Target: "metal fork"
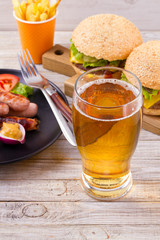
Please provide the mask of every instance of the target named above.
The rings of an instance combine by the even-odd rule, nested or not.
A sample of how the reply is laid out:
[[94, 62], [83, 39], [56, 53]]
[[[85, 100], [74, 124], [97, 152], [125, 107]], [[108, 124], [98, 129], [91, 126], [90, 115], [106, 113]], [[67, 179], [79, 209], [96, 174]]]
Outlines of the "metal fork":
[[[27, 49], [28, 57], [25, 51], [24, 52], [25, 57], [24, 59], [23, 54], [18, 54], [18, 59], [20, 66], [22, 75], [26, 83], [32, 87], [40, 89], [44, 95], [49, 104], [64, 135], [68, 141], [71, 145], [76, 146], [76, 143], [73, 131], [72, 126], [70, 126], [66, 119], [63, 116], [61, 112], [56, 106], [54, 102], [52, 102], [56, 99], [49, 97], [53, 95], [54, 95], [55, 91], [51, 86], [39, 73], [36, 67], [28, 50]], [[30, 63], [29, 61], [30, 59]]]

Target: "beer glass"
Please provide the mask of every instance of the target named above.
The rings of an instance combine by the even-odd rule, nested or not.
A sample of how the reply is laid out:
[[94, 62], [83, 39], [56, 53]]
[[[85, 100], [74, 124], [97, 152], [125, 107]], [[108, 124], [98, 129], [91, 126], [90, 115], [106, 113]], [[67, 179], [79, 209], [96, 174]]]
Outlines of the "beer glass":
[[131, 189], [132, 183], [132, 178], [130, 168], [130, 159], [135, 150], [137, 143], [141, 127], [142, 87], [138, 78], [132, 73], [121, 68], [107, 66], [93, 69], [86, 72], [79, 76], [75, 84], [73, 100], [73, 124], [76, 141], [82, 159], [83, 167], [81, 182], [83, 188], [89, 195], [97, 199], [106, 200], [112, 200], [120, 197], [126, 194]]

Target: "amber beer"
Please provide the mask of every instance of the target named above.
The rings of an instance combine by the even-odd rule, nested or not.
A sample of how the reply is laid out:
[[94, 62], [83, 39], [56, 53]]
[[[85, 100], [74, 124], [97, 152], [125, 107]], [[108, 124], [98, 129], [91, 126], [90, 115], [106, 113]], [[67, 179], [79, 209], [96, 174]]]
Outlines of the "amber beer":
[[[85, 84], [78, 90], [79, 98], [74, 97], [73, 108], [73, 125], [78, 148], [82, 158], [83, 164], [82, 184], [85, 189], [87, 188], [88, 193], [98, 198], [110, 198], [112, 199], [124, 194], [128, 189], [121, 189], [121, 185], [129, 184], [132, 185], [130, 170], [130, 159], [136, 147], [141, 126], [141, 105], [138, 106], [134, 101], [138, 93], [136, 88], [131, 84], [115, 79], [98, 79]], [[128, 106], [127, 104], [134, 102]], [[116, 190], [114, 191], [108, 191], [110, 190]]]

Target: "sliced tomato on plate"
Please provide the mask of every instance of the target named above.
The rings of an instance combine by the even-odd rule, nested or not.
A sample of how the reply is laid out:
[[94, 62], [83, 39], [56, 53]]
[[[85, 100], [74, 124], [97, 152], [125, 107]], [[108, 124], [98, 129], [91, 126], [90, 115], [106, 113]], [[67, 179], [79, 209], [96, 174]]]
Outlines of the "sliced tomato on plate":
[[19, 81], [20, 78], [15, 75], [9, 74], [0, 74], [0, 90], [3, 91], [11, 91]]

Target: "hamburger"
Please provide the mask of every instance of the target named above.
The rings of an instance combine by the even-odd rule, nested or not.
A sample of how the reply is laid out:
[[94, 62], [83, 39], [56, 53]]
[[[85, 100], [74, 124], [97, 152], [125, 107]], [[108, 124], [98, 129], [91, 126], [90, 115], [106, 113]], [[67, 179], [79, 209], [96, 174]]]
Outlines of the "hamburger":
[[139, 46], [143, 41], [140, 33], [136, 26], [131, 22], [125, 18], [121, 16], [110, 14], [102, 14], [98, 15], [91, 16], [83, 20], [75, 29], [72, 34], [71, 44], [70, 51], [70, 60], [74, 68], [77, 73], [81, 73], [84, 71], [91, 69], [95, 67], [110, 66], [123, 67], [126, 59], [135, 47]]
[[160, 115], [160, 41], [149, 41], [145, 43], [142, 44], [133, 50], [132, 52], [129, 56], [126, 61], [125, 69], [130, 71], [136, 75], [139, 79], [140, 80], [142, 85], [143, 101], [143, 113], [149, 115]]

